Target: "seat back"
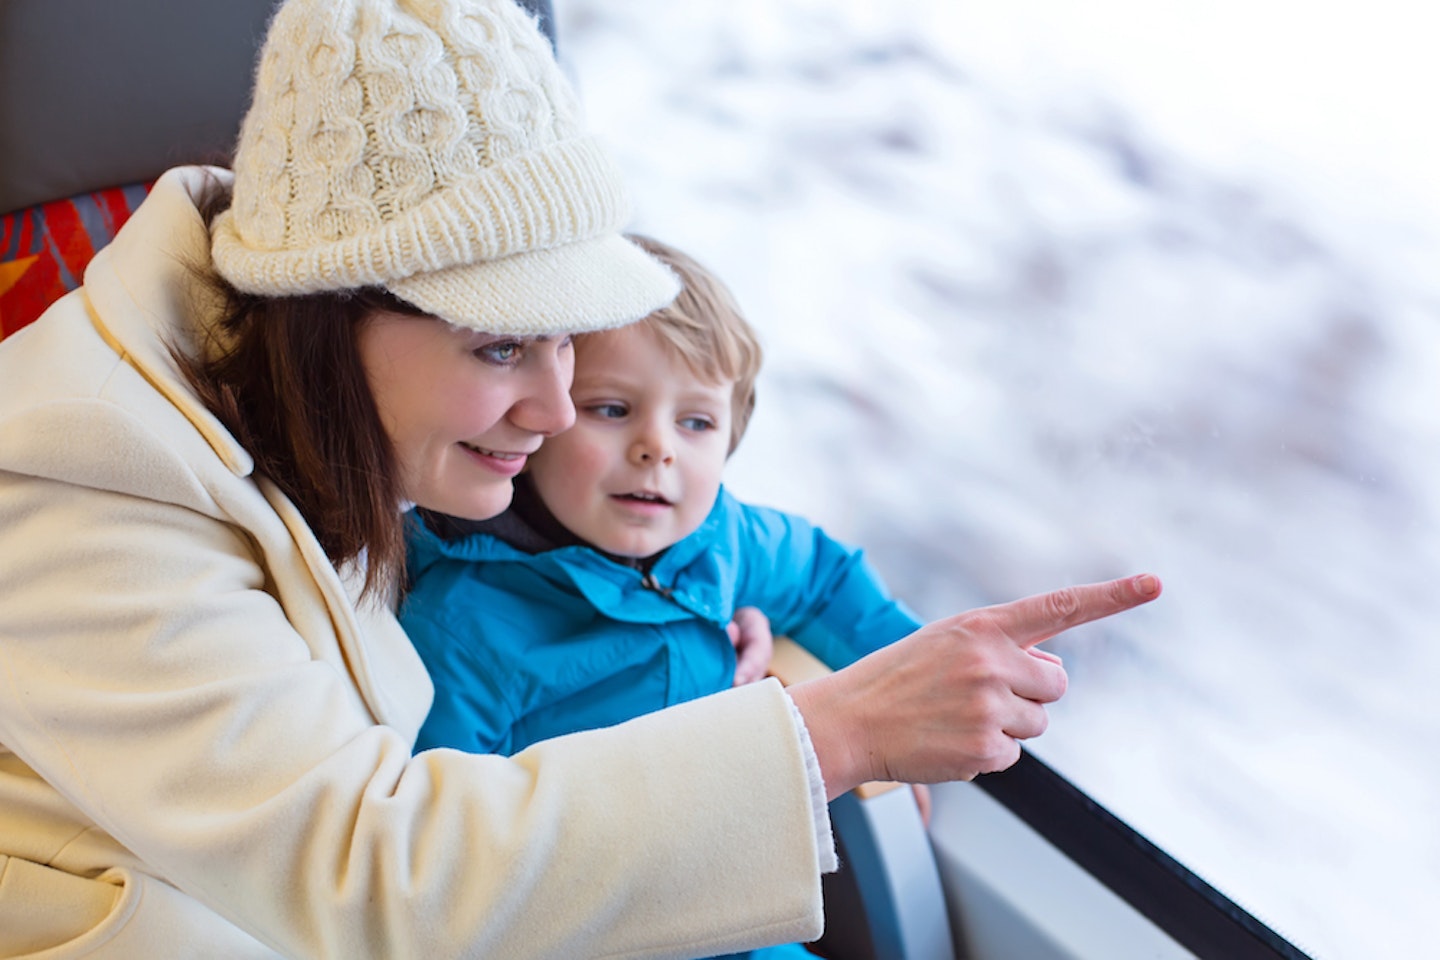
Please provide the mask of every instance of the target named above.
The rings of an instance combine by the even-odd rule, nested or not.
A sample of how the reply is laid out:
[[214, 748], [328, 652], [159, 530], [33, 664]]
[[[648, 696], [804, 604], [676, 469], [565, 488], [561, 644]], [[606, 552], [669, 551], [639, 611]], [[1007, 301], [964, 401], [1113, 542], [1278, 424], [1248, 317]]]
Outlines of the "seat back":
[[173, 165], [225, 159], [230, 152], [249, 95], [255, 55], [276, 0], [227, 0], [223, 3], [196, 3], [191, 0], [6, 0], [0, 7], [0, 214], [117, 185], [146, 182]]
[[15, 333], [81, 280], [88, 260], [115, 235], [161, 171], [184, 162], [225, 162], [234, 141], [249, 93], [255, 55], [276, 0], [230, 0], [217, 4], [175, 0], [7, 0], [0, 4], [0, 338]]
[[85, 267], [95, 252], [112, 238], [147, 193], [152, 181], [88, 193], [29, 207], [0, 216], [0, 340], [36, 319], [47, 307], [64, 294], [79, 285]]
[[[215, 3], [173, 0], [0, 0], [0, 339], [17, 331], [78, 283], [92, 254], [110, 240], [164, 170], [187, 163], [227, 163], [248, 101], [257, 51], [278, 0], [225, 0]], [[539, 20], [554, 43], [550, 0], [520, 0]]]

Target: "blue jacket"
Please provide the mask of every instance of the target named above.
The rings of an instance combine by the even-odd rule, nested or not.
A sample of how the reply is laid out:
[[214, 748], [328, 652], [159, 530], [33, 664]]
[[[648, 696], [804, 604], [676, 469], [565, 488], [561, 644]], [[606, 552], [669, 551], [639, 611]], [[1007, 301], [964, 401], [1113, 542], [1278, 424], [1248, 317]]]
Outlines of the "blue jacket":
[[401, 608], [401, 620], [434, 679], [435, 702], [418, 738], [416, 750], [440, 746], [510, 755], [534, 742], [567, 733], [614, 724], [680, 702], [727, 689], [733, 681], [736, 656], [724, 630], [738, 606], [758, 606], [770, 619], [775, 635], [788, 635], [835, 669], [918, 629], [920, 623], [904, 605], [891, 599], [860, 551], [847, 548], [801, 517], [741, 503], [723, 489], [698, 531], [663, 552], [647, 574], [584, 546], [566, 546], [530, 554], [484, 532], [442, 541], [412, 514], [408, 524], [411, 588]]

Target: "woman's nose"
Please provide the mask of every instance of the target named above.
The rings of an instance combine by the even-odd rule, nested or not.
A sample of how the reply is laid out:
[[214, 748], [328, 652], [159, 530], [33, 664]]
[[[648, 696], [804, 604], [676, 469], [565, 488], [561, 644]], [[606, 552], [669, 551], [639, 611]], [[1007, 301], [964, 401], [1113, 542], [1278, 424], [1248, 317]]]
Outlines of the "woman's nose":
[[530, 432], [548, 437], [562, 432], [574, 424], [576, 415], [569, 391], [572, 375], [570, 366], [562, 361], [548, 365], [537, 373], [531, 381], [531, 389], [512, 408], [511, 420], [518, 426]]

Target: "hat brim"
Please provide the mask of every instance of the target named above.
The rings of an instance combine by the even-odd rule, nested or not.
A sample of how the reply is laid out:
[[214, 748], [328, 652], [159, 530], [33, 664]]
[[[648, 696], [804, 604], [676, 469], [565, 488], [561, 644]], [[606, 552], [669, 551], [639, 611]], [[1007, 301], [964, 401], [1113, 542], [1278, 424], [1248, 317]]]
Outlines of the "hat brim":
[[633, 322], [670, 303], [679, 292], [679, 281], [668, 268], [618, 234], [415, 275], [383, 284], [387, 289], [402, 299], [457, 326], [498, 334], [529, 336], [569, 334], [607, 329]]

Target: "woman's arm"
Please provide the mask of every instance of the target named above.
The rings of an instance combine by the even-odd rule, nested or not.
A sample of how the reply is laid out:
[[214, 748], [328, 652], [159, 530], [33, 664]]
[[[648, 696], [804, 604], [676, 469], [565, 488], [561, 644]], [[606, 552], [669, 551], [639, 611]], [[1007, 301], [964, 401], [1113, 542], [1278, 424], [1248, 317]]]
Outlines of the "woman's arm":
[[[817, 855], [803, 760], [786, 698], [774, 683], [758, 684], [609, 729], [550, 741], [508, 760], [439, 750], [412, 758], [406, 737], [374, 721], [343, 664], [317, 656], [281, 608], [313, 586], [270, 583], [243, 531], [194, 511], [153, 500], [0, 471], [0, 727], [5, 743], [97, 829], [111, 835], [152, 871], [279, 951], [296, 957], [707, 955], [816, 936], [819, 926]], [[0, 852], [24, 851], [23, 829], [0, 817]], [[109, 863], [77, 864], [100, 873]]]

